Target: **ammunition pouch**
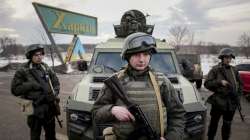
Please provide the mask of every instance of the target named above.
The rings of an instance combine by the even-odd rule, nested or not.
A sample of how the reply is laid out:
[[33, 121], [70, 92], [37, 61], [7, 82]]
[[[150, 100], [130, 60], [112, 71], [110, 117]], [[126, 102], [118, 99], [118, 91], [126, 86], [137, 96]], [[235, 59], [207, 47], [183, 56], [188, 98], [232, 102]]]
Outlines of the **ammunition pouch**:
[[138, 133], [138, 135], [133, 135], [137, 132], [134, 125], [130, 122], [120, 122], [118, 123], [114, 123], [113, 125], [113, 129], [115, 136], [116, 134], [117, 139], [127, 140], [132, 139], [137, 139], [140, 134], [141, 137], [141, 133]]
[[207, 102], [221, 109], [225, 108], [227, 105], [226, 99], [227, 100], [224, 95], [216, 94], [211, 94], [213, 95], [209, 96]]
[[134, 139], [147, 138], [141, 133], [140, 129], [135, 129], [133, 125], [128, 123], [129, 122], [123, 122], [121, 123], [116, 123], [112, 125], [106, 124], [100, 124], [96, 125], [95, 130], [95, 140], [130, 140]]
[[94, 140], [106, 140], [106, 138], [109, 140], [108, 138], [111, 138], [114, 132], [113, 133], [113, 129], [112, 124], [95, 124], [95, 121], [94, 123], [94, 127], [93, 125], [94, 131]]
[[104, 140], [116, 140], [117, 139], [115, 133], [114, 135], [113, 127], [108, 127], [104, 129], [103, 132]]
[[22, 114], [26, 116], [31, 115], [34, 113], [33, 103], [32, 100], [28, 100], [23, 98], [19, 98], [18, 96], [17, 101], [18, 105], [20, 105], [21, 111]]

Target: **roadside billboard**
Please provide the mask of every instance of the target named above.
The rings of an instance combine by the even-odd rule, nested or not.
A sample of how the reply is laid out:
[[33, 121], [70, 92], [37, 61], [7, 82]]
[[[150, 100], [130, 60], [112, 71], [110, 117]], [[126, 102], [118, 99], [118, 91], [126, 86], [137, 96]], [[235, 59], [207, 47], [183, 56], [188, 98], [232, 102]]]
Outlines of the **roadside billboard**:
[[60, 33], [65, 34], [80, 35], [93, 36], [97, 36], [97, 18], [95, 17], [69, 11], [62, 9], [49, 6], [38, 3], [32, 3], [35, 8], [38, 15], [43, 24], [47, 29], [50, 33]]

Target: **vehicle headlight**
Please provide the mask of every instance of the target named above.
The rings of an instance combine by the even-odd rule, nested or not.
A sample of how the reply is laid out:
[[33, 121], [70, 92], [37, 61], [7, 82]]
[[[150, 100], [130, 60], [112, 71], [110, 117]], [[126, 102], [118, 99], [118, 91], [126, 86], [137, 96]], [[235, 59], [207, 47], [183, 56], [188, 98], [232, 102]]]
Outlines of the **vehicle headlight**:
[[73, 113], [70, 115], [70, 119], [73, 121], [77, 121], [78, 119], [78, 115]]
[[199, 123], [202, 122], [203, 118], [202, 115], [199, 114], [197, 115], [193, 118], [195, 122]]
[[91, 118], [92, 114], [91, 116], [91, 112], [81, 111], [71, 111], [73, 110], [69, 111], [69, 122], [76, 123], [74, 124], [79, 124], [83, 125], [84, 124], [88, 124], [92, 123]]
[[81, 136], [84, 132], [85, 133], [88, 128], [92, 125], [91, 114], [90, 112], [75, 110], [68, 110], [67, 119], [68, 119], [67, 122], [67, 129], [69, 130], [66, 130], [72, 134], [73, 133], [75, 134], [73, 135], [77, 135]]

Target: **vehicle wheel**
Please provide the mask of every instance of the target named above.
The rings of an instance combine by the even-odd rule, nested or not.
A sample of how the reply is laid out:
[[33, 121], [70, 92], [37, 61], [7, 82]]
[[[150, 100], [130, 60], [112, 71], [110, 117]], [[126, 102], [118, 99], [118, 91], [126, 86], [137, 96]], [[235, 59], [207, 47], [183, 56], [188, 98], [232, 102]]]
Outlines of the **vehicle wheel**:
[[201, 88], [202, 84], [202, 79], [198, 79], [197, 81], [196, 79], [196, 88], [199, 89]]
[[250, 94], [245, 96], [248, 102], [250, 102]]

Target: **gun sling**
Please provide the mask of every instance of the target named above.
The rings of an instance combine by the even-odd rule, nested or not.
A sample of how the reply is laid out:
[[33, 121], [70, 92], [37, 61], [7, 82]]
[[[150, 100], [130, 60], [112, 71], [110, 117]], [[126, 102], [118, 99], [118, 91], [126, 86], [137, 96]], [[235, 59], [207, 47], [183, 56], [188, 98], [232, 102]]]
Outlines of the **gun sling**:
[[[37, 77], [36, 73], [32, 70], [32, 65], [30, 65], [30, 71], [32, 75], [39, 83], [43, 85], [42, 88], [45, 84], [45, 82], [41, 80], [41, 79]], [[52, 91], [52, 93], [54, 96], [58, 96], [55, 94], [54, 87], [53, 86], [50, 78], [48, 74], [48, 76], [47, 79], [48, 77], [49, 86]], [[58, 115], [55, 116], [58, 123], [60, 127], [61, 129], [62, 127], [62, 120], [59, 119]], [[47, 70], [44, 65], [41, 64], [42, 69], [46, 72], [47, 72]], [[55, 101], [54, 103], [55, 107], [57, 103]]]
[[[57, 96], [54, 90], [54, 88], [51, 81], [50, 77], [48, 76], [49, 85], [52, 91], [52, 94], [55, 96]], [[61, 129], [62, 127], [62, 120], [59, 119], [58, 115], [56, 115], [56, 119], [60, 127]], [[42, 64], [42, 68], [46, 71], [46, 69]], [[56, 104], [56, 103], [55, 102], [55, 104]], [[58, 102], [58, 104], [59, 104], [59, 103]]]

